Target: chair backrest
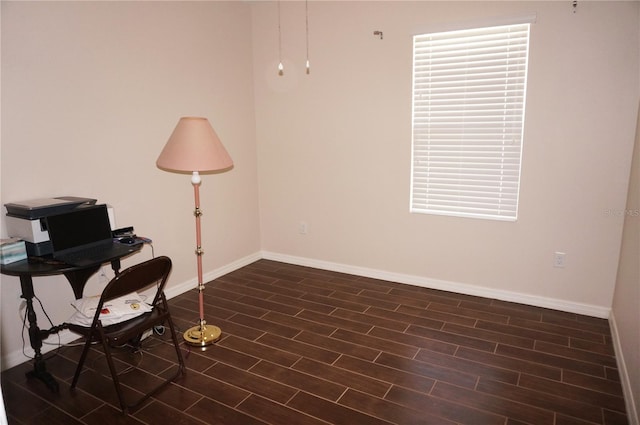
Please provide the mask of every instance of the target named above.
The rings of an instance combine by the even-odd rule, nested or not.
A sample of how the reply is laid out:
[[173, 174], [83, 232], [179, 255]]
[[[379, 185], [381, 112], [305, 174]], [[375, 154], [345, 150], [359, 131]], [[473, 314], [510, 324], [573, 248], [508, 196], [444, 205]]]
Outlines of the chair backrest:
[[125, 269], [110, 281], [102, 292], [99, 308], [102, 308], [102, 303], [128, 294], [132, 292], [140, 292], [155, 284], [157, 289], [151, 305], [155, 306], [162, 294], [172, 267], [172, 263], [169, 257], [165, 256], [160, 256]]

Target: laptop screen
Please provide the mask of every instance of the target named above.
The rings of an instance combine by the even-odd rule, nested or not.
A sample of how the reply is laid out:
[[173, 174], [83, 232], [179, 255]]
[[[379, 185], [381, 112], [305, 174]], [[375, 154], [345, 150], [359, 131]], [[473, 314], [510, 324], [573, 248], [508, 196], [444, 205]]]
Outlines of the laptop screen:
[[82, 207], [62, 214], [50, 216], [46, 218], [47, 228], [54, 253], [93, 243], [105, 240], [112, 240], [112, 234], [106, 204], [87, 207]]

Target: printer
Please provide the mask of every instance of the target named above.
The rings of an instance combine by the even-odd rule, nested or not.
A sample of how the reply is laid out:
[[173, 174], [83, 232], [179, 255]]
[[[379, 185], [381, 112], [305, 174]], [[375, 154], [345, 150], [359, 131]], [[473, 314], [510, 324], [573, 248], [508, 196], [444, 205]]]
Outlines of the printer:
[[[6, 212], [6, 223], [8, 236], [12, 238], [19, 238], [25, 241], [27, 256], [42, 256], [52, 253], [52, 247], [46, 227], [46, 217], [62, 213], [83, 206], [96, 204], [97, 199], [69, 196], [62, 197], [37, 199], [5, 204]], [[113, 214], [110, 210], [110, 219], [113, 224]]]

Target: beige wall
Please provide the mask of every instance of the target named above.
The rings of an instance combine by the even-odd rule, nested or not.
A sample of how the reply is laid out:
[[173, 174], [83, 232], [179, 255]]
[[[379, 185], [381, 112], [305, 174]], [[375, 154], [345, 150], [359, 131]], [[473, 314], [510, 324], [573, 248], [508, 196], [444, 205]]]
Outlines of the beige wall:
[[[262, 244], [267, 256], [342, 269], [394, 277], [414, 282], [557, 307], [606, 317], [611, 305], [616, 274], [635, 125], [639, 88], [638, 47], [638, 2], [579, 2], [575, 14], [570, 2], [309, 2], [311, 75], [304, 75], [305, 47], [304, 2], [281, 3], [282, 51], [286, 75], [277, 77], [277, 5], [269, 1], [252, 7]], [[409, 214], [412, 34], [502, 22], [532, 15], [537, 17], [531, 28], [530, 59], [519, 217], [516, 223]], [[554, 251], [566, 252], [566, 268], [553, 268]], [[308, 223], [308, 235], [298, 234], [298, 223]], [[383, 30], [383, 40], [372, 33]]]
[[[169, 255], [175, 263], [168, 290], [186, 282], [188, 288], [195, 288], [196, 265], [193, 191], [189, 176], [164, 172], [155, 167], [155, 161], [181, 115], [207, 116], [237, 165], [227, 173], [204, 177], [201, 189], [204, 270], [207, 274], [259, 252], [257, 173], [252, 82], [250, 6], [243, 2], [2, 2], [2, 100], [1, 203], [45, 197], [69, 195], [88, 196], [113, 205], [118, 226], [134, 225], [136, 232], [154, 239], [155, 255]], [[20, 293], [18, 278], [1, 276], [2, 358], [22, 361]], [[35, 290], [56, 325], [71, 315], [72, 290], [62, 277], [35, 279]], [[147, 247], [126, 264], [151, 258], [151, 250]], [[99, 289], [97, 276], [90, 281], [89, 295]], [[3, 206], [0, 230], [6, 238]], [[41, 314], [41, 327], [50, 327]]]
[[[1, 203], [62, 194], [93, 196], [114, 206], [118, 225], [135, 225], [138, 232], [154, 238], [155, 254], [169, 254], [176, 264], [171, 283], [174, 291], [194, 281], [192, 193], [188, 177], [157, 171], [154, 162], [180, 115], [207, 115], [237, 164], [231, 172], [203, 178], [205, 273], [210, 275], [261, 255], [391, 277], [606, 316], [613, 302], [639, 95], [639, 2], [580, 2], [574, 14], [570, 2], [309, 2], [311, 75], [305, 75], [304, 2], [282, 2], [282, 51], [286, 75], [278, 78], [277, 9], [276, 2], [41, 2], [2, 2], [2, 88]], [[511, 223], [409, 214], [411, 82], [411, 34], [460, 26], [499, 23], [534, 14], [519, 221]], [[1, 277], [2, 359], [21, 360], [19, 293], [16, 278]], [[56, 324], [67, 318], [71, 291], [61, 277], [37, 280], [36, 289]], [[567, 252], [566, 268], [552, 268], [553, 251]], [[306, 236], [297, 232], [301, 221], [309, 224]], [[151, 256], [147, 248], [131, 262]], [[5, 219], [0, 218], [2, 236], [6, 235]], [[372, 34], [374, 30], [384, 31], [384, 40]], [[89, 287], [100, 288], [95, 276]]]
[[615, 336], [614, 340], [619, 342], [616, 352], [623, 381], [627, 403], [627, 410], [635, 419], [632, 423], [638, 424], [638, 414], [640, 410], [640, 243], [640, 116], [639, 113], [632, 167], [626, 210], [621, 252], [612, 310], [612, 323]]

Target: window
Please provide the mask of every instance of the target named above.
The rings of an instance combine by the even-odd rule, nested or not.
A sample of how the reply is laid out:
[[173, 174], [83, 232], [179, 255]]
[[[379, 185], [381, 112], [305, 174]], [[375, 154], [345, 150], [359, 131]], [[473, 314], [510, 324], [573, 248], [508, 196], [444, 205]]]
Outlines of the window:
[[517, 215], [522, 148], [528, 53], [529, 23], [413, 36], [413, 82], [411, 212], [516, 221]]

